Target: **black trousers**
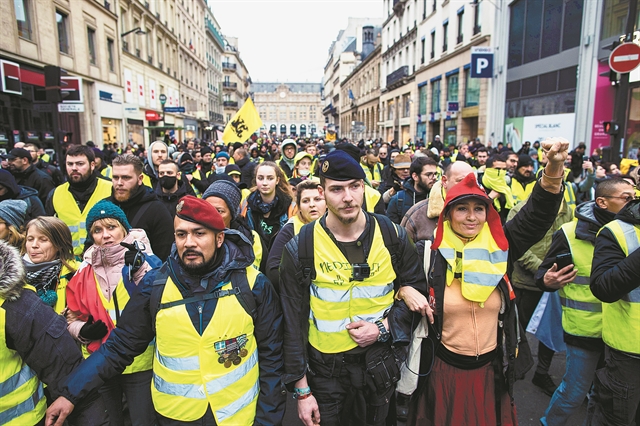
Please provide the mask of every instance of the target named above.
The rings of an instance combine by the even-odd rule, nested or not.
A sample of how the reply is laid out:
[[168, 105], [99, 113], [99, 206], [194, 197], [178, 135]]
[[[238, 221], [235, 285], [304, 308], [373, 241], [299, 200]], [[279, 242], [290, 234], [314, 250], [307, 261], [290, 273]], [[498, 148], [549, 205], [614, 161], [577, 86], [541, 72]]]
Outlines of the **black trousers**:
[[[518, 288], [513, 288], [516, 295], [516, 304], [518, 308], [519, 320], [525, 330], [541, 298], [543, 293], [539, 291], [535, 291]], [[535, 373], [547, 375], [555, 352], [539, 341], [538, 346], [538, 362]]]

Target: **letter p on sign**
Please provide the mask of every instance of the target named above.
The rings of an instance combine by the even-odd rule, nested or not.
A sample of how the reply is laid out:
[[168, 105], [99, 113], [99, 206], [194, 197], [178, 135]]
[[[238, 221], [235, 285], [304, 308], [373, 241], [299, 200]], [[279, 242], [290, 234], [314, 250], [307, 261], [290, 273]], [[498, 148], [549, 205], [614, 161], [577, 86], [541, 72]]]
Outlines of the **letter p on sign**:
[[493, 74], [493, 49], [489, 47], [473, 47], [471, 51], [471, 59], [470, 63], [471, 67], [471, 78], [492, 78]]

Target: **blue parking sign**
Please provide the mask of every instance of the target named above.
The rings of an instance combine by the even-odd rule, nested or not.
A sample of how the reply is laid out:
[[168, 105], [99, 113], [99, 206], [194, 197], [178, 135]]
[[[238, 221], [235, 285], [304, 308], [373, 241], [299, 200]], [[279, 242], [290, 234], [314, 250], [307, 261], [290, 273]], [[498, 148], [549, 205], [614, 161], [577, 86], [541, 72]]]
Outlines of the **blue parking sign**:
[[493, 60], [494, 56], [492, 47], [473, 47], [471, 51], [471, 78], [492, 78], [493, 74]]

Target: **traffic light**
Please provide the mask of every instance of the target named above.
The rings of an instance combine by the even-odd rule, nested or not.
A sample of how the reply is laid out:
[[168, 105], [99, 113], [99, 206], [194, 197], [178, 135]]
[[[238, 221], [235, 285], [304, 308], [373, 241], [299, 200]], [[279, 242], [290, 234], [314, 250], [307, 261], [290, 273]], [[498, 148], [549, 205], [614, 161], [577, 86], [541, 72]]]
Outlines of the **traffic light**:
[[619, 130], [619, 125], [615, 122], [603, 122], [603, 128], [605, 133], [611, 135], [617, 135]]

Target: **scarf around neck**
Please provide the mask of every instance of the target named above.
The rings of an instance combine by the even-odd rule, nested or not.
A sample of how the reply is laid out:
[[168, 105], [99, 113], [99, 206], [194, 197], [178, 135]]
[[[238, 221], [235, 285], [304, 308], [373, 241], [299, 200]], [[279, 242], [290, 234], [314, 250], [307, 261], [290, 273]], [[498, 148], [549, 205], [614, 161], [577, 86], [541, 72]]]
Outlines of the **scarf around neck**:
[[57, 302], [57, 297], [56, 288], [59, 281], [59, 277], [62, 265], [59, 259], [53, 261], [36, 264], [32, 263], [27, 254], [23, 255], [23, 262], [25, 267], [26, 279], [29, 284], [35, 287], [38, 295], [43, 301], [46, 304], [53, 307]]

